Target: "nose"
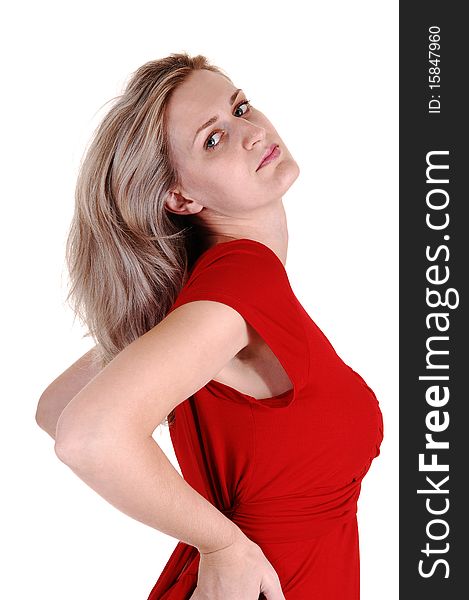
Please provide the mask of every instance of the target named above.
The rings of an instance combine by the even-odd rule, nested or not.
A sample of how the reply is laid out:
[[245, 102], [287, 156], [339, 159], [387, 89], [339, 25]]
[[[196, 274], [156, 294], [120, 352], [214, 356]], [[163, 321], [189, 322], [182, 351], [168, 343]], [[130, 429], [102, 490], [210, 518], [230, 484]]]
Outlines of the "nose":
[[255, 124], [250, 121], [246, 120], [244, 123], [244, 127], [242, 133], [242, 138], [243, 144], [245, 148], [250, 149], [258, 142], [262, 142], [266, 136], [266, 131], [264, 127]]

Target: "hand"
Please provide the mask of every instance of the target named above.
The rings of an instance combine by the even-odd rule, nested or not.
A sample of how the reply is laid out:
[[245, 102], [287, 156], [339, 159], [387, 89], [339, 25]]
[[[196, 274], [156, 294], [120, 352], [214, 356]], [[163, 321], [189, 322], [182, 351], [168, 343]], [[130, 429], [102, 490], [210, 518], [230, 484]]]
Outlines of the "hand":
[[262, 551], [260, 547], [241, 532], [233, 543], [227, 547], [208, 553], [200, 553], [197, 587], [189, 600], [258, 600], [261, 592], [266, 600], [285, 600], [277, 573]]

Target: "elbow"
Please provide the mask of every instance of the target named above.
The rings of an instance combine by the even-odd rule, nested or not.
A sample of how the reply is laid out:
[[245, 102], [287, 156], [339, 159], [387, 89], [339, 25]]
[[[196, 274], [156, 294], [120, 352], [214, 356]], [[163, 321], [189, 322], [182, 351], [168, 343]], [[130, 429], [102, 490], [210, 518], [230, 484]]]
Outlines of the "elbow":
[[40, 398], [37, 407], [36, 406], [35, 421], [36, 423], [41, 429], [46, 430], [48, 429], [48, 423], [47, 412], [46, 408], [47, 404], [44, 398], [44, 393]]
[[57, 424], [54, 450], [58, 458], [64, 463], [73, 468], [83, 470], [88, 467], [94, 469], [97, 465], [104, 461], [111, 447], [107, 438], [99, 433], [91, 426], [86, 427], [82, 426], [78, 427], [73, 425], [69, 419], [63, 419], [61, 415]]
[[35, 416], [35, 421], [38, 426], [49, 435], [53, 439], [55, 439], [55, 424], [50, 414], [43, 409], [38, 406]]
[[77, 442], [75, 442], [70, 439], [64, 440], [61, 436], [59, 439], [58, 435], [55, 439], [54, 450], [56, 455], [60, 460], [62, 462], [68, 465], [77, 464], [80, 459], [80, 455], [83, 459], [83, 453], [78, 446]]
[[88, 469], [95, 469], [97, 464], [96, 459], [102, 457], [100, 451], [91, 451], [91, 444], [86, 444], [79, 436], [67, 438], [57, 436], [55, 439], [54, 449], [55, 453], [59, 460], [74, 470], [84, 471]]
[[62, 462], [70, 466], [74, 465], [78, 466], [83, 465], [85, 461], [88, 461], [90, 444], [86, 442], [89, 436], [85, 436], [84, 432], [77, 431], [67, 422], [59, 418], [56, 429], [54, 449], [56, 455]]
[[42, 429], [44, 429], [44, 427], [42, 413], [39, 408], [39, 404], [38, 406], [35, 414], [35, 421], [38, 426]]

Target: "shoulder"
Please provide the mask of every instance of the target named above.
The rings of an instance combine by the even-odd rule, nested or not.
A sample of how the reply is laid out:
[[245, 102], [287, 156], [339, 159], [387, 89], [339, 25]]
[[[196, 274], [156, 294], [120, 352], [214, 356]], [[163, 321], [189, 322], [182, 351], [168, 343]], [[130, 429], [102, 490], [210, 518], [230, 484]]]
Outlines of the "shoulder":
[[257, 241], [244, 238], [221, 243], [210, 248], [201, 255], [195, 263], [171, 310], [187, 302], [195, 300], [212, 300], [225, 303], [245, 315], [254, 310], [279, 317], [292, 308], [285, 306], [294, 302], [294, 295], [283, 263], [272, 249]]
[[235, 282], [240, 290], [244, 288], [254, 290], [266, 285], [289, 284], [287, 274], [283, 263], [272, 249], [263, 243], [251, 239], [243, 238], [217, 244], [206, 251], [196, 260], [186, 286], [199, 285], [212, 281], [224, 289], [230, 289]]
[[[204, 252], [195, 263], [188, 280], [181, 290], [170, 311], [171, 312], [185, 304], [200, 300], [210, 301], [225, 305], [226, 317], [235, 321], [234, 326], [239, 326], [239, 315], [254, 329], [268, 334], [275, 331], [277, 336], [282, 336], [286, 324], [296, 331], [302, 327], [296, 299], [288, 279], [283, 263], [271, 248], [259, 242], [247, 238], [221, 243]], [[246, 329], [242, 326], [241, 336], [246, 342]]]

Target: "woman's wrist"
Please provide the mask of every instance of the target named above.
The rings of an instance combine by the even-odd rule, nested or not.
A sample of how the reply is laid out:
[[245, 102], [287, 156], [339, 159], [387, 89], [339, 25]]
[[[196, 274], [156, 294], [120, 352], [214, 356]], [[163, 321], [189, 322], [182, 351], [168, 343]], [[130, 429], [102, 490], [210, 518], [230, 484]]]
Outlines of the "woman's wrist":
[[218, 552], [227, 548], [232, 548], [245, 545], [251, 542], [252, 543], [249, 539], [236, 524], [231, 521], [230, 522], [229, 532], [226, 540], [221, 543], [219, 542], [210, 546], [198, 547], [199, 553], [204, 555], [209, 555]]

